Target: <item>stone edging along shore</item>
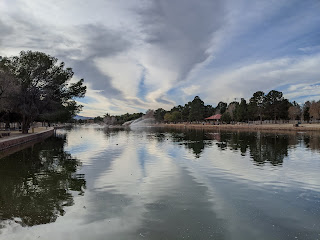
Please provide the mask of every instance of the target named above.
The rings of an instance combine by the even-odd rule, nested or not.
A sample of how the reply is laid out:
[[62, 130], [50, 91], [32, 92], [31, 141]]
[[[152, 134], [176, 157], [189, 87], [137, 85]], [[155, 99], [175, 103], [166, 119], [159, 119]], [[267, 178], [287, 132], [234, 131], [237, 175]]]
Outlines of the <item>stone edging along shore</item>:
[[41, 132], [24, 135], [21, 135], [13, 137], [6, 139], [0, 140], [0, 151], [16, 146], [29, 142], [43, 139], [47, 138], [53, 135], [54, 133], [54, 129], [52, 128]]

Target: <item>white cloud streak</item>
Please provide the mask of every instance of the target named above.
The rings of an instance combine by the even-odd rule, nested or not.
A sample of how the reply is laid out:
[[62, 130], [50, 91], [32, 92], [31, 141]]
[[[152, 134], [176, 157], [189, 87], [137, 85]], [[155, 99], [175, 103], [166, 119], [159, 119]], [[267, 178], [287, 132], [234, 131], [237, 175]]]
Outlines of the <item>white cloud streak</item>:
[[[304, 8], [300, 8], [290, 1], [258, 2], [248, 5], [247, 1], [217, 1], [203, 0], [202, 2], [170, 0], [159, 1], [151, 0], [78, 2], [74, 0], [63, 1], [13, 1], [5, 0], [0, 2], [0, 55], [16, 55], [22, 50], [39, 50], [55, 56], [74, 69], [76, 78], [84, 78], [89, 87], [86, 99], [79, 101], [85, 106], [82, 114], [86, 116], [94, 116], [106, 113], [117, 114], [161, 107], [168, 109], [177, 104], [182, 104], [193, 99], [193, 94], [198, 94], [208, 104], [215, 105], [219, 100], [228, 101], [242, 97], [248, 98], [257, 90], [266, 91], [279, 88], [290, 98], [300, 98], [318, 94], [318, 88], [306, 89], [319, 81], [319, 46], [315, 41], [319, 32], [320, 18], [317, 13], [320, 4], [312, 1]], [[298, 84], [303, 84], [304, 89], [300, 89]]]

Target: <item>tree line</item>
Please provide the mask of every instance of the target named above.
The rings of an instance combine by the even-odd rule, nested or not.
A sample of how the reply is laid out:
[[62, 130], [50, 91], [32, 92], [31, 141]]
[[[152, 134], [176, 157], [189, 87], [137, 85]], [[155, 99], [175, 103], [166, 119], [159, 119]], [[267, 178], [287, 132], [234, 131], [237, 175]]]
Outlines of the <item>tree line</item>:
[[265, 120], [302, 120], [307, 121], [320, 119], [320, 101], [307, 101], [301, 106], [297, 103], [295, 101], [291, 102], [287, 99], [283, 97], [283, 92], [272, 90], [266, 94], [262, 91], [255, 92], [248, 102], [243, 98], [239, 101], [241, 102], [235, 101], [228, 103], [220, 101], [215, 108], [211, 105], [205, 105], [198, 95], [190, 102], [186, 103], [183, 107], [182, 105], [174, 106], [171, 110], [167, 111], [161, 108], [154, 111], [154, 116], [157, 122], [195, 122], [204, 121], [204, 119], [215, 114], [221, 114], [221, 121], [226, 123], [235, 122], [262, 121]]
[[125, 123], [126, 122], [132, 121], [141, 117], [144, 115], [141, 111], [140, 113], [134, 113], [130, 114], [128, 113], [120, 115], [116, 115], [114, 116], [107, 113], [107, 115], [106, 113], [102, 119], [100, 116], [94, 118], [95, 123], [97, 121], [103, 122], [108, 125], [121, 125]]
[[51, 56], [41, 52], [23, 51], [17, 56], [0, 58], [0, 120], [8, 124], [11, 122], [17, 122], [21, 123], [22, 132], [27, 133], [30, 126], [33, 121], [60, 122], [66, 122], [72, 119], [77, 113], [81, 111], [82, 106], [76, 103], [75, 98], [79, 98], [84, 97], [87, 87], [83, 85], [84, 79], [70, 83], [74, 73], [71, 68], [66, 68], [64, 62], [59, 62], [57, 58]]

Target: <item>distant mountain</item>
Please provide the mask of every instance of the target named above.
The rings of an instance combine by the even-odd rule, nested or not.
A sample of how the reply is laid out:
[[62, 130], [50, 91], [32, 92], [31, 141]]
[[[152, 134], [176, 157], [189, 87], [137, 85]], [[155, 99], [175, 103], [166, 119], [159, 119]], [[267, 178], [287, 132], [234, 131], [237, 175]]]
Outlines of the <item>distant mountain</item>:
[[93, 117], [88, 117], [77, 115], [73, 118], [76, 120], [81, 120], [79, 119], [84, 120], [93, 119]]

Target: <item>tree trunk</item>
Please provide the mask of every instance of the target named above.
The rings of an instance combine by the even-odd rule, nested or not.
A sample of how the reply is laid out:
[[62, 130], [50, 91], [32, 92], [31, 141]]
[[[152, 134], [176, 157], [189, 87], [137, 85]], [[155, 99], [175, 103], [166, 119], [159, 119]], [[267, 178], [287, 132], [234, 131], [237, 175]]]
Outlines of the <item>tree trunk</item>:
[[262, 123], [262, 117], [260, 112], [259, 116], [260, 120], [260, 126]]
[[6, 121], [5, 125], [5, 129], [8, 130], [10, 130], [10, 122], [8, 121]]
[[29, 123], [30, 123], [25, 115], [23, 115], [22, 126], [22, 132], [23, 134], [27, 134], [28, 132], [29, 127]]

